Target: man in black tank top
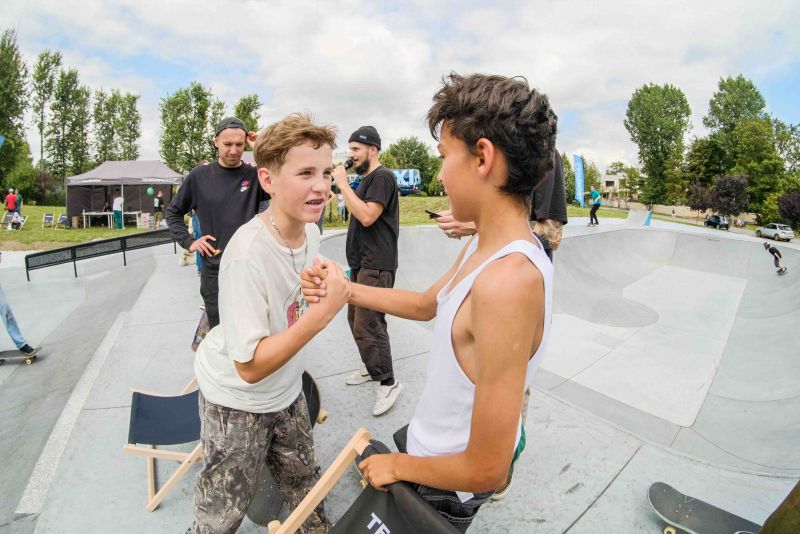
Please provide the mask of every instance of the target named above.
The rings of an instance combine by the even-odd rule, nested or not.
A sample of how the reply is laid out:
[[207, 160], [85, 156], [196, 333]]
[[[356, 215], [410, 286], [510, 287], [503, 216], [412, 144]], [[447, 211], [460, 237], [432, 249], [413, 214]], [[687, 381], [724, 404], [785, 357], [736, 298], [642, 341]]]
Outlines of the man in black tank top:
[[[357, 190], [353, 191], [348, 182], [346, 172], [341, 166], [334, 170], [334, 179], [344, 198], [345, 204], [351, 215], [347, 236], [346, 253], [352, 281], [374, 287], [393, 288], [398, 261], [399, 211], [399, 191], [394, 173], [380, 164], [378, 157], [381, 146], [381, 138], [373, 126], [362, 126], [351, 135], [349, 141], [349, 156], [354, 163], [356, 172], [364, 176]], [[384, 314], [367, 308], [348, 305], [348, 322], [363, 363], [362, 368], [346, 379], [347, 385], [356, 385], [372, 381], [380, 381], [372, 413], [376, 416], [383, 414], [392, 407], [403, 387], [394, 377], [391, 348]]]

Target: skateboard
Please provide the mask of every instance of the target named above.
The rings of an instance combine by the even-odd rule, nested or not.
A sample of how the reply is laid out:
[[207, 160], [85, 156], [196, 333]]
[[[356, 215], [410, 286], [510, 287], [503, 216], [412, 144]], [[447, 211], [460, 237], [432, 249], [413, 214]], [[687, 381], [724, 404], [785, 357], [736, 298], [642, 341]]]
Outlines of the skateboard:
[[18, 350], [8, 350], [0, 352], [0, 364], [4, 363], [6, 359], [7, 360], [15, 359], [18, 360], [24, 360], [27, 365], [30, 365], [37, 357], [38, 353], [38, 349], [35, 349], [36, 353], [35, 351], [32, 355], [27, 355], [23, 353]]
[[[284, 503], [284, 497], [272, 474], [265, 463], [261, 467], [257, 481], [256, 492], [247, 513], [247, 517], [255, 524], [266, 526], [277, 517]], [[327, 411], [321, 408], [321, 400], [318, 388], [313, 378], [308, 372], [304, 372], [302, 378], [302, 387], [306, 400], [312, 427], [316, 424], [321, 424], [327, 419], [328, 415]]]
[[191, 347], [193, 352], [197, 352], [196, 351], [199, 345], [203, 340], [206, 335], [210, 329], [208, 317], [204, 310], [203, 313], [196, 329], [193, 339]]
[[786, 273], [788, 269], [785, 266], [777, 270], [777, 274], [780, 275], [782, 275]]
[[669, 485], [662, 482], [656, 482], [651, 485], [648, 492], [648, 501], [655, 512], [666, 524], [663, 530], [664, 534], [675, 534], [679, 532], [685, 532], [691, 534], [755, 534], [760, 531], [761, 526], [695, 498], [682, 494]]

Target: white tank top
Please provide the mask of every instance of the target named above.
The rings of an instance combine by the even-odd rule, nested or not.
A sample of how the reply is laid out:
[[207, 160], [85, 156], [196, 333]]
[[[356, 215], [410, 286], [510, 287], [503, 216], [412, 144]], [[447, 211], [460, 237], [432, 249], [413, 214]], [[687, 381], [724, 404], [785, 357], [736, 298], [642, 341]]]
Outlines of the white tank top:
[[[469, 441], [474, 400], [475, 386], [460, 367], [453, 350], [451, 331], [455, 316], [477, 277], [492, 261], [516, 252], [524, 254], [541, 273], [544, 283], [544, 330], [540, 345], [528, 363], [525, 383], [527, 388], [531, 385], [547, 343], [551, 324], [553, 267], [542, 248], [528, 241], [518, 240], [510, 243], [499, 250], [452, 288], [452, 278], [437, 295], [438, 306], [431, 350], [428, 356], [426, 385], [408, 429], [407, 449], [409, 454], [422, 457], [448, 455], [463, 452]], [[477, 236], [470, 245], [459, 267], [459, 271], [477, 248], [478, 240]], [[520, 429], [515, 440], [515, 449], [520, 437]]]

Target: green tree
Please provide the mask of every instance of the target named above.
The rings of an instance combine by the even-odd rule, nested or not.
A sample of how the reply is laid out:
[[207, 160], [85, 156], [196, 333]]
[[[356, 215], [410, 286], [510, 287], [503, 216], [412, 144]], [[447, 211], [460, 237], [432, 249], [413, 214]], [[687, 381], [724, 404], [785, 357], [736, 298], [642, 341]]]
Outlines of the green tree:
[[748, 181], [745, 176], [737, 175], [726, 175], [716, 178], [714, 186], [711, 195], [711, 204], [714, 210], [724, 215], [737, 215], [746, 210], [749, 202], [748, 187]]
[[735, 78], [731, 77], [720, 79], [717, 90], [710, 100], [708, 113], [703, 120], [704, 125], [712, 132], [711, 136], [715, 139], [725, 154], [724, 161], [726, 170], [732, 169], [736, 163], [737, 156], [736, 152], [737, 140], [736, 129], [740, 122], [750, 119], [763, 118], [766, 105], [764, 98], [753, 82], [740, 74]]
[[113, 91], [110, 95], [101, 90], [95, 92], [93, 111], [94, 155], [94, 160], [98, 163], [102, 163], [106, 161], [114, 161], [120, 159], [118, 151], [117, 135], [115, 129], [115, 119], [118, 112], [119, 95], [119, 91]]
[[160, 154], [169, 167], [179, 172], [187, 172], [202, 160], [216, 160], [217, 153], [213, 144], [214, 128], [224, 114], [224, 104], [213, 96], [212, 92], [196, 82], [192, 82], [189, 87], [180, 89], [162, 100], [160, 106], [162, 133], [160, 143]]
[[47, 124], [47, 113], [53, 97], [58, 70], [63, 62], [61, 52], [46, 50], [38, 54], [32, 76], [32, 108], [35, 118], [35, 125], [39, 133], [40, 143], [39, 166], [44, 168], [45, 132]]
[[423, 190], [427, 190], [429, 184], [435, 177], [438, 172], [438, 168], [433, 162], [429, 148], [421, 140], [413, 136], [399, 139], [388, 147], [384, 153], [392, 158], [397, 166], [392, 168], [410, 168], [419, 169], [421, 176], [421, 186]]
[[28, 70], [19, 49], [15, 31], [10, 29], [4, 31], [0, 37], [0, 134], [6, 138], [0, 149], [0, 178], [5, 177], [16, 165], [19, 159], [24, 156], [25, 148], [23, 122], [28, 100], [27, 78]]
[[561, 155], [564, 177], [567, 203], [576, 203], [575, 196], [575, 174], [572, 165], [571, 159], [565, 151]]
[[139, 140], [141, 136], [141, 116], [137, 107], [139, 96], [131, 93], [126, 93], [119, 96], [119, 101], [117, 105], [117, 112], [115, 118], [115, 129], [117, 136], [117, 149], [121, 160], [136, 160], [139, 156]]
[[690, 144], [684, 162], [683, 171], [689, 183], [698, 183], [705, 187], [710, 187], [716, 177], [725, 174], [726, 170], [724, 162], [725, 155], [722, 149], [714, 138], [697, 138], [695, 137]]
[[432, 178], [424, 189], [429, 195], [436, 196], [440, 195], [444, 193], [444, 186], [438, 177], [442, 162], [439, 157], [431, 154], [429, 157], [429, 170], [432, 174]]
[[786, 171], [790, 174], [800, 175], [800, 125], [788, 125], [776, 118], [772, 118], [776, 149], [785, 166]]
[[23, 198], [30, 200], [38, 197], [36, 188], [37, 170], [33, 167], [29, 144], [23, 141], [19, 156], [16, 165], [6, 177], [5, 184], [8, 187], [12, 187], [22, 194]]
[[667, 170], [682, 159], [684, 144], [684, 137], [689, 128], [690, 106], [683, 92], [678, 88], [669, 84], [662, 85], [646, 84], [635, 91], [629, 101], [624, 124], [632, 139], [639, 149], [639, 158], [646, 176], [642, 189], [643, 200], [650, 204], [663, 202], [666, 198], [668, 189], [665, 180]]
[[699, 182], [695, 182], [690, 185], [688, 196], [688, 204], [691, 209], [697, 211], [698, 213], [697, 219], [699, 220], [700, 212], [703, 212], [712, 207], [712, 195], [710, 190]]
[[642, 183], [644, 182], [644, 178], [638, 168], [630, 166], [626, 166], [623, 172], [625, 176], [625, 180], [620, 180], [620, 189], [627, 191], [629, 198], [638, 198], [641, 193]]
[[46, 135], [46, 152], [52, 174], [58, 179], [63, 179], [69, 174], [78, 174], [87, 170], [91, 162], [89, 151], [90, 91], [88, 87], [80, 85], [78, 73], [75, 68], [60, 72], [56, 85]]
[[767, 117], [742, 120], [735, 129], [735, 136], [737, 143], [735, 150], [737, 155], [736, 164], [733, 170], [736, 174], [742, 174], [748, 178], [750, 203], [750, 211], [759, 212], [763, 202], [770, 193], [778, 192], [784, 171], [784, 166], [776, 150], [771, 120]]
[[779, 197], [778, 204], [779, 213], [782, 217], [796, 228], [800, 227], [800, 189], [795, 189], [784, 193]]
[[689, 190], [689, 181], [684, 169], [681, 160], [674, 158], [667, 162], [665, 166], [665, 172], [664, 179], [666, 187], [666, 194], [665, 199], [667, 204], [676, 205], [681, 205], [685, 204]]
[[791, 222], [782, 216], [780, 209], [780, 201], [782, 193], [778, 192], [774, 192], [767, 195], [767, 196], [762, 203], [757, 219], [760, 223], [765, 224], [773, 222], [784, 223]]
[[[251, 94], [243, 97], [237, 102], [234, 108], [234, 115], [243, 121], [248, 131], [259, 131], [258, 122], [260, 115], [258, 111], [261, 105], [257, 94]], [[245, 150], [252, 150], [249, 145], [246, 144]]]

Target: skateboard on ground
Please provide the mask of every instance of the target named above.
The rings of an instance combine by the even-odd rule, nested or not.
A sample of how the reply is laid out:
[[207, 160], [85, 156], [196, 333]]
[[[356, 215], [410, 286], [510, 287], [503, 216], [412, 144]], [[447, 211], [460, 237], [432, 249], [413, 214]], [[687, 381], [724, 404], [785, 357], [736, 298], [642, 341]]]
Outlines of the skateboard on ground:
[[662, 482], [656, 482], [650, 486], [648, 493], [648, 501], [655, 512], [666, 524], [663, 530], [664, 534], [675, 534], [679, 532], [685, 532], [689, 534], [755, 534], [760, 531], [761, 526], [695, 498], [684, 495], [669, 485]]
[[0, 364], [4, 363], [6, 359], [7, 360], [15, 359], [18, 360], [24, 360], [26, 364], [30, 365], [37, 357], [39, 349], [35, 349], [34, 353], [30, 355], [26, 355], [18, 350], [8, 350], [0, 352]]
[[786, 273], [788, 269], [784, 266], [777, 270], [777, 274], [779, 275], [782, 275]]
[[191, 347], [193, 352], [196, 352], [197, 348], [204, 338], [210, 329], [208, 317], [204, 310], [199, 322], [194, 335]]
[[[284, 502], [284, 497], [272, 474], [264, 463], [258, 476], [256, 492], [247, 513], [248, 518], [253, 522], [259, 525], [266, 526], [277, 517]], [[325, 422], [328, 416], [327, 411], [321, 408], [321, 400], [318, 388], [313, 378], [307, 371], [302, 374], [302, 388], [307, 404], [312, 427], [316, 424]]]

